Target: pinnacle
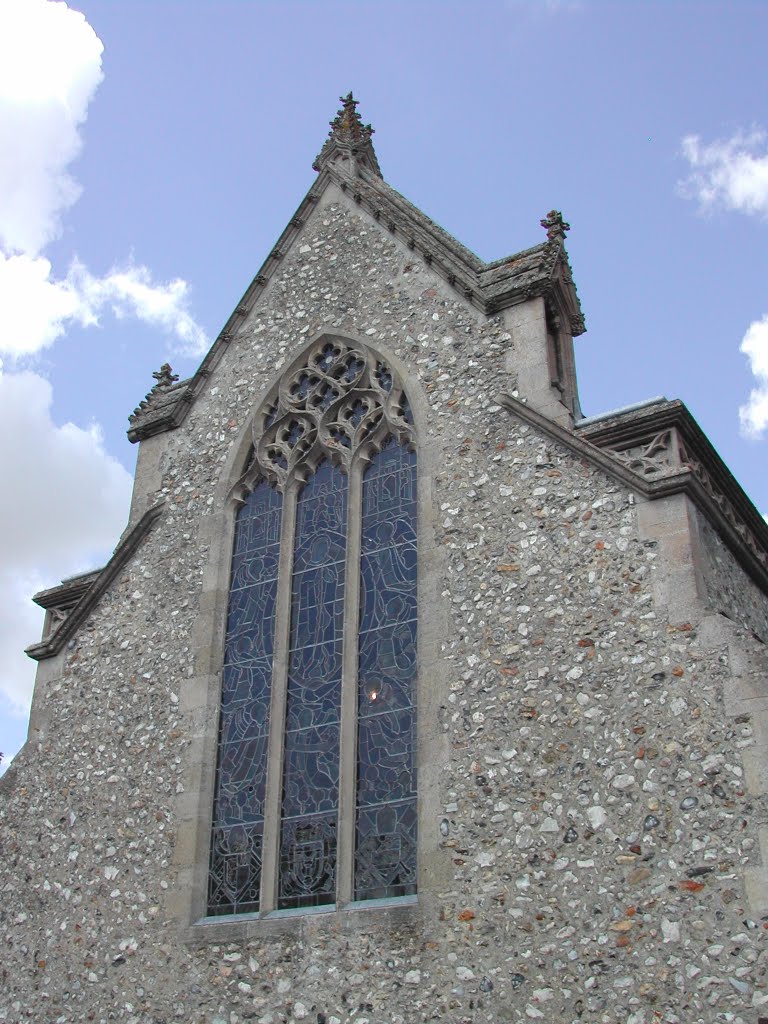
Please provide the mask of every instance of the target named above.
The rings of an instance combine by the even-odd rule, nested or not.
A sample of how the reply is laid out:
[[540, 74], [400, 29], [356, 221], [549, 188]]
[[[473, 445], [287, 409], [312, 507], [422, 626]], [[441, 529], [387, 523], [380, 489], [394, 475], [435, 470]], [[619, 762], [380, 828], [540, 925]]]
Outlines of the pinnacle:
[[335, 136], [339, 141], [356, 144], [369, 141], [374, 131], [370, 124], [365, 125], [356, 109], [360, 101], [353, 98], [353, 94], [351, 90], [347, 95], [339, 98], [342, 105], [334, 119], [329, 123], [331, 128], [330, 136]]
[[341, 106], [334, 119], [330, 122], [330, 131], [322, 149], [313, 165], [314, 169], [319, 171], [328, 164], [332, 164], [338, 168], [357, 174], [363, 170], [372, 173], [378, 177], [382, 176], [371, 140], [374, 130], [370, 124], [364, 124], [357, 109], [359, 103], [351, 91], [345, 96], [340, 97]]

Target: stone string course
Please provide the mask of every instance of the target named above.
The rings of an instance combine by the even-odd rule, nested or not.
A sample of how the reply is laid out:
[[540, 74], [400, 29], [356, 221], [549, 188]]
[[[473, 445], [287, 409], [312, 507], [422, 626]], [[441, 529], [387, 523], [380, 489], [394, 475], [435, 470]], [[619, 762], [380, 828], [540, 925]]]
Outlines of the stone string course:
[[[729, 644], [704, 644], [698, 621], [675, 621], [654, 599], [654, 586], [666, 571], [657, 541], [642, 537], [633, 493], [501, 410], [493, 396], [514, 386], [516, 339], [503, 317], [483, 318], [339, 192], [323, 198], [181, 429], [150, 440], [162, 446], [159, 487], [145, 501], [166, 500], [164, 515], [79, 634], [56, 659], [45, 663], [35, 711], [40, 740], [28, 743], [0, 784], [2, 879], [0, 883], [0, 1021], [159, 1024], [381, 1024], [542, 1022], [562, 1024], [754, 1024], [768, 1011], [763, 954], [767, 922], [753, 914], [744, 895], [743, 872], [758, 863], [757, 826], [767, 808], [745, 784], [742, 754], [753, 742], [749, 716], [726, 714], [723, 695], [729, 676]], [[431, 467], [431, 517], [421, 523], [423, 543], [431, 543], [438, 607], [423, 612], [437, 654], [421, 669], [420, 702], [431, 714], [422, 727], [422, 884], [417, 908], [296, 917], [278, 933], [254, 923], [245, 935], [222, 926], [190, 939], [183, 860], [202, 732], [215, 721], [216, 708], [189, 698], [202, 671], [194, 635], [210, 555], [206, 529], [221, 471], [275, 373], [323, 330], [347, 334], [395, 356], [405, 370], [422, 429], [423, 467]], [[723, 611], [747, 600], [749, 622], [765, 625], [766, 597], [733, 583], [725, 547], [703, 527], [712, 583]], [[759, 658], [763, 646], [744, 629], [737, 641]]]

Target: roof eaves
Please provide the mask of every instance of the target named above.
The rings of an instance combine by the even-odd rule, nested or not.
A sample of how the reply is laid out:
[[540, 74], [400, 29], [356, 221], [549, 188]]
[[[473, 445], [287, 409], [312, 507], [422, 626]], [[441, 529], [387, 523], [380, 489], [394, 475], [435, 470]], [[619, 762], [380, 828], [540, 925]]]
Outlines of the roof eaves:
[[71, 609], [90, 588], [103, 569], [97, 569], [64, 580], [57, 586], [43, 590], [33, 595], [32, 600], [41, 607], [47, 610], [54, 609]]

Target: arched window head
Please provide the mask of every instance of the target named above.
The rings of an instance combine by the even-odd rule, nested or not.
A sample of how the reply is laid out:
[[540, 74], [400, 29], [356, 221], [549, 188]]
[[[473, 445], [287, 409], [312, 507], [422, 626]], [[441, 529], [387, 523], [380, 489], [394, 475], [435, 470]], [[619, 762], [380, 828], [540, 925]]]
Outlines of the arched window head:
[[295, 476], [306, 480], [325, 457], [348, 472], [356, 460], [370, 458], [389, 436], [409, 448], [413, 443], [413, 419], [405, 392], [396, 375], [382, 359], [366, 347], [335, 336], [325, 336], [305, 353], [300, 361], [285, 374], [264, 403], [264, 412], [254, 421], [253, 438], [255, 457], [242, 483], [247, 489], [262, 475], [281, 490]]
[[328, 335], [304, 352], [269, 395], [256, 419], [249, 466], [233, 492], [240, 503], [236, 517], [224, 655], [208, 905], [208, 914], [267, 913], [408, 896], [416, 892], [415, 686], [416, 674], [416, 462], [413, 421], [404, 389], [388, 363], [365, 346]]

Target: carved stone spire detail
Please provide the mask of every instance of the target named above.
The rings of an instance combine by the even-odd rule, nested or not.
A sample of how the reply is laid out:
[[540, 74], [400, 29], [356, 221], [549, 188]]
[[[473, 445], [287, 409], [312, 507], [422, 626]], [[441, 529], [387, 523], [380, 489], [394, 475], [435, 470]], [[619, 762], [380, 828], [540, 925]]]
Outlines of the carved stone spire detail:
[[570, 229], [570, 224], [564, 220], [561, 212], [556, 210], [551, 210], [545, 218], [541, 219], [540, 223], [547, 231], [547, 237], [549, 241], [558, 240], [564, 242], [566, 234]]
[[342, 105], [335, 118], [329, 123], [332, 130], [330, 135], [334, 135], [341, 141], [356, 144], [369, 141], [374, 131], [370, 124], [365, 125], [356, 109], [360, 101], [353, 99], [353, 94], [351, 90], [346, 96], [339, 98]]
[[356, 176], [364, 168], [378, 177], [382, 176], [371, 140], [374, 130], [370, 124], [364, 124], [357, 110], [358, 102], [351, 91], [345, 96], [340, 97], [341, 107], [331, 122], [329, 135], [320, 153], [313, 164], [313, 168], [318, 171], [330, 163], [342, 168]]

